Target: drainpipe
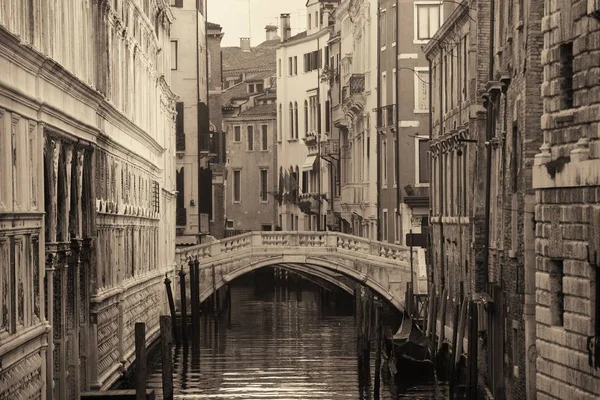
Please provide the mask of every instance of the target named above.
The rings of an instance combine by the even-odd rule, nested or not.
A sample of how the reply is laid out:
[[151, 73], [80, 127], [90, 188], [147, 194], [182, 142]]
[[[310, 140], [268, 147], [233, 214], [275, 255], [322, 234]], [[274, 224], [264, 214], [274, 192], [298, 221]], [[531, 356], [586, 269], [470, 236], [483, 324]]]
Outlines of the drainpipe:
[[196, 2], [196, 54], [196, 65], [197, 69], [196, 73], [197, 83], [196, 82], [197, 89], [196, 93], [197, 129], [197, 161], [198, 163], [197, 167], [198, 171], [197, 184], [198, 214], [198, 224], [200, 241], [202, 241], [202, 220], [200, 211], [201, 209], [201, 186], [202, 178], [200, 172], [199, 174], [202, 159], [201, 156], [201, 127], [200, 104], [200, 76], [199, 53], [199, 45], [200, 41], [199, 34], [199, 26], [200, 10], [198, 6], [198, 2]]
[[[380, 221], [381, 215], [381, 164], [379, 160], [381, 152], [381, 144], [378, 127], [376, 127], [376, 138], [377, 142], [376, 149], [377, 156], [376, 158], [377, 190], [376, 194], [377, 210], [377, 241], [381, 241], [381, 225]], [[380, 25], [380, 16], [381, 12], [380, 7], [380, 0], [377, 0], [377, 46], [376, 50], [377, 54], [377, 66], [376, 70], [377, 74], [377, 108], [376, 123], [378, 119], [378, 115], [381, 113], [381, 75], [380, 71], [381, 65], [381, 48]]]
[[[397, 231], [402, 235], [401, 226], [402, 228], [402, 215], [401, 210], [402, 198], [400, 181], [401, 183], [401, 178], [400, 161], [399, 163], [401, 145], [400, 141], [399, 122], [399, 105], [400, 81], [399, 76], [400, 72], [399, 63], [399, 52], [400, 42], [398, 39], [398, 28], [397, 30], [395, 39], [396, 43], [395, 65], [396, 71], [396, 80], [394, 83], [396, 91], [395, 98], [396, 116], [395, 121], [396, 139], [396, 148], [395, 167], [397, 175], [396, 184], [397, 207], [396, 212], [400, 223]], [[400, 13], [399, 11], [400, 5], [398, 0], [396, 2], [396, 27], [398, 27], [398, 21], [400, 21]], [[402, 243], [401, 237], [397, 240]]]
[[[433, 117], [433, 94], [431, 88], [433, 83], [432, 76], [432, 68], [433, 64], [431, 59], [427, 56], [425, 56], [428, 63], [429, 71], [429, 92], [428, 96], [429, 104], [428, 118], [429, 126], [428, 131], [429, 139], [429, 143], [431, 143], [433, 130], [433, 123], [432, 125]], [[432, 241], [432, 231], [431, 227], [432, 225], [430, 222], [429, 227], [429, 231], [427, 237], [429, 241], [427, 248], [429, 253], [429, 260], [433, 266]], [[433, 169], [433, 159], [430, 155], [429, 164], [430, 164], [429, 173], [429, 177], [430, 187], [433, 187], [432, 181], [431, 177]], [[433, 210], [431, 206], [432, 202], [431, 197], [431, 189], [429, 192], [430, 199], [429, 204], [429, 215], [432, 216], [433, 214]], [[431, 280], [429, 283], [434, 283], [434, 275], [435, 269], [431, 268], [430, 274]], [[435, 294], [430, 293], [431, 296]], [[398, 187], [400, 186], [398, 181]]]
[[525, 367], [526, 389], [526, 399], [531, 400], [536, 399], [536, 359], [531, 355], [535, 354], [536, 330], [535, 310], [536, 306], [536, 285], [535, 281], [536, 267], [535, 240], [535, 224], [534, 220], [535, 210], [535, 194], [526, 194], [524, 201], [524, 282], [525, 290], [523, 315], [525, 331]]
[[[321, 105], [320, 82], [320, 75], [321, 67], [323, 60], [323, 56], [319, 57], [320, 53], [320, 37], [317, 37], [317, 59], [321, 58], [319, 65], [317, 67], [317, 136], [317, 146], [318, 158], [319, 166], [317, 174], [318, 198], [318, 206], [317, 231], [321, 231], [321, 209], [322, 203], [321, 192], [321, 147], [320, 145], [322, 129], [321, 124]], [[322, 14], [322, 6], [320, 11]]]
[[[440, 246], [439, 244], [440, 252], [439, 262], [440, 268], [440, 293], [442, 293], [446, 286], [445, 279], [445, 250], [444, 227], [443, 218], [445, 211], [445, 197], [444, 188], [445, 174], [440, 173], [439, 185], [440, 199], [439, 228], [440, 226]], [[444, 88], [440, 83], [439, 88], [439, 94], [440, 104], [439, 109], [440, 131], [441, 135], [443, 133], [444, 125], [443, 113], [444, 109], [443, 102], [444, 96], [443, 98]], [[446, 66], [443, 61], [443, 47], [440, 48], [440, 74], [442, 74]], [[442, 167], [442, 163], [444, 160], [444, 154], [441, 154], [441, 159], [439, 160], [440, 166], [439, 170], [442, 171], [446, 169]]]
[[[494, 99], [490, 97], [488, 100], [488, 105], [486, 117], [486, 158], [486, 181], [484, 227], [484, 250], [483, 271], [484, 282], [487, 290], [489, 279], [489, 248], [490, 226], [491, 190], [492, 148], [491, 143], [494, 127], [493, 108], [495, 108], [494, 103]], [[489, 53], [489, 68], [488, 81], [493, 81], [494, 69], [494, 40], [495, 32], [494, 28], [495, 22], [495, 0], [490, 0], [490, 30]]]

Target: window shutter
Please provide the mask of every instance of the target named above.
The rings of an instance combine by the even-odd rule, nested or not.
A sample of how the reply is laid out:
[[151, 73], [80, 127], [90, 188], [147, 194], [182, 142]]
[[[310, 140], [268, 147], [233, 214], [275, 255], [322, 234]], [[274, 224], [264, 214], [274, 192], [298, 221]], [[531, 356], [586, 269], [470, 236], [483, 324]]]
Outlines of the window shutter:
[[176, 105], [176, 110], [177, 114], [176, 121], [176, 131], [177, 135], [183, 135], [184, 133], [184, 103], [182, 102], [177, 102]]
[[175, 7], [182, 8], [183, 6], [183, 0], [175, 0]]

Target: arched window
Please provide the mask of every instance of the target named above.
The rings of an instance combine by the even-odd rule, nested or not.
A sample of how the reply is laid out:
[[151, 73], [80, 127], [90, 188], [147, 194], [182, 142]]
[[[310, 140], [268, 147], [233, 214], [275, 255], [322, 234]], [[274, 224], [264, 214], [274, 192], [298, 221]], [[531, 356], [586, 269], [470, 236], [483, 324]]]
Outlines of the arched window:
[[299, 129], [298, 128], [299, 124], [298, 119], [298, 105], [296, 101], [294, 104], [294, 136], [297, 140], [298, 138], [298, 133]]
[[308, 117], [309, 119], [308, 112], [308, 104], [307, 100], [305, 100], [304, 105], [304, 126], [305, 138], [308, 134], [308, 130], [309, 122]]
[[278, 141], [281, 141], [282, 135], [282, 124], [283, 116], [282, 105], [280, 102], [279, 106], [278, 125], [278, 134], [277, 132]]
[[294, 111], [292, 102], [290, 102], [289, 105], [289, 116], [290, 120], [289, 123], [289, 127], [290, 133], [289, 131], [289, 136], [292, 140], [294, 137]]

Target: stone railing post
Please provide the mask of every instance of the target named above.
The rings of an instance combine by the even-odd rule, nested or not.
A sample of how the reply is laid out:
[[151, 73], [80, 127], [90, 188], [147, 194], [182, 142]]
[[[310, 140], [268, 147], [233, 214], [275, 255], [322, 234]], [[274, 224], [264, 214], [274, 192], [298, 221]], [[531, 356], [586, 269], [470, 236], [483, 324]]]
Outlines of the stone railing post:
[[[214, 257], [220, 255], [221, 253], [221, 241], [216, 241], [211, 243], [208, 249], [209, 249], [209, 255], [210, 257]], [[200, 253], [200, 257], [202, 257], [202, 250]]]
[[262, 233], [260, 232], [253, 232], [252, 235], [251, 239], [251, 243], [252, 247], [257, 247], [257, 248], [263, 245], [263, 240]]
[[336, 249], [337, 245], [338, 235], [335, 233], [329, 231], [325, 233], [326, 235], [325, 241], [326, 245], [327, 248], [332, 249]]

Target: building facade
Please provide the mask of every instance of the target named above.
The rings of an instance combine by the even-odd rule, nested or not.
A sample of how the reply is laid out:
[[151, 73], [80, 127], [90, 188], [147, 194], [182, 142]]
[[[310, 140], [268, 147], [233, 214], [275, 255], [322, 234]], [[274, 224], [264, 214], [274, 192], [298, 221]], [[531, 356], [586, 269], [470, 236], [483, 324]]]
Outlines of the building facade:
[[225, 130], [227, 134], [227, 188], [226, 192], [227, 214], [227, 231], [239, 233], [245, 231], [270, 231], [275, 229], [277, 225], [277, 153], [276, 149], [277, 125], [276, 99], [274, 95], [269, 99], [264, 95], [253, 101], [257, 104], [237, 116], [225, 120]]
[[204, 197], [204, 201], [209, 204], [210, 235], [218, 239], [225, 237], [225, 173], [226, 151], [226, 137], [222, 122], [222, 107], [223, 101], [222, 78], [222, 59], [221, 42], [224, 34], [220, 25], [207, 21], [208, 92], [209, 120], [209, 134], [204, 141], [201, 147], [205, 149], [205, 155], [209, 157], [208, 164], [212, 181], [212, 190]]
[[282, 14], [280, 18], [281, 26], [281, 43], [277, 49], [277, 101], [278, 105], [277, 152], [279, 184], [282, 195], [281, 205], [279, 209], [279, 226], [284, 230], [326, 230], [328, 204], [332, 198], [329, 192], [329, 183], [328, 169], [320, 156], [322, 148], [326, 147], [332, 128], [328, 96], [329, 82], [326, 75], [322, 73], [329, 61], [328, 44], [333, 28], [332, 14], [337, 1], [323, 1], [309, 0], [306, 7], [307, 17], [307, 30], [291, 37], [290, 14]]
[[[545, 40], [541, 58], [544, 73], [542, 82], [543, 112], [541, 124], [544, 140], [533, 165], [533, 183], [536, 199], [535, 214], [536, 300], [537, 399], [560, 398], [592, 399], [600, 397], [600, 356], [599, 352], [600, 316], [599, 228], [600, 224], [600, 163], [598, 159], [599, 85], [597, 74], [600, 27], [600, 2], [592, 1], [559, 1], [544, 4], [541, 27]], [[541, 8], [528, 8], [524, 13], [541, 12]]]
[[[486, 265], [483, 260], [485, 252], [485, 207], [486, 161], [486, 103], [480, 94], [486, 92], [489, 73], [490, 5], [486, 0], [457, 4], [444, 4], [442, 13], [448, 17], [424, 48], [425, 57], [430, 61], [431, 121], [430, 149], [431, 163], [431, 229], [430, 234], [432, 266], [429, 272], [429, 282], [434, 283], [438, 296], [445, 294], [449, 300], [459, 299], [461, 294], [477, 302], [483, 311], [482, 298], [488, 301], [487, 288], [489, 282]], [[488, 373], [483, 339], [478, 342], [478, 377], [481, 390], [485, 387]], [[447, 307], [445, 317], [439, 316], [439, 320], [452, 321], [452, 307]], [[477, 327], [481, 337], [487, 334], [485, 321]], [[445, 337], [450, 337], [449, 321], [443, 329]]]
[[[173, 91], [178, 95], [176, 131], [177, 145], [177, 174], [176, 179], [177, 193], [177, 239], [179, 244], [195, 244], [200, 242], [201, 234], [209, 234], [208, 215], [206, 211], [206, 199], [211, 200], [210, 189], [212, 185], [210, 175], [203, 172], [207, 166], [205, 154], [201, 149], [202, 142], [201, 135], [208, 118], [206, 105], [208, 100], [207, 66], [206, 45], [207, 44], [205, 10], [197, 7], [204, 4], [195, 0], [178, 0], [172, 2], [171, 10], [177, 22], [173, 25], [170, 43], [171, 71]], [[208, 183], [209, 195], [203, 196], [207, 189], [200, 190], [201, 183], [205, 189]]]
[[336, 18], [340, 24], [340, 56], [338, 72], [341, 89], [341, 107], [343, 117], [339, 111], [336, 115], [336, 123], [339, 129], [340, 161], [340, 176], [341, 196], [340, 205], [342, 222], [341, 231], [372, 239], [378, 238], [378, 182], [377, 167], [378, 163], [376, 119], [377, 113], [377, 25], [377, 4], [373, 1], [360, 1], [350, 2], [346, 1], [341, 3], [336, 13]]
[[424, 1], [381, 0], [379, 18], [379, 78], [381, 87], [377, 123], [381, 149], [380, 166], [381, 196], [380, 215], [382, 240], [405, 245], [407, 236], [411, 231], [415, 234], [413, 244], [425, 247], [429, 219], [429, 66], [421, 48], [437, 31], [443, 20], [444, 8], [440, 2]]
[[21, 4], [0, 1], [0, 63], [9, 66], [0, 77], [0, 214], [0, 359], [0, 392], [2, 398], [28, 398], [57, 399], [78, 398], [81, 390], [109, 387], [134, 360], [134, 322], [146, 322], [148, 340], [157, 336], [160, 313], [167, 311], [156, 305], [165, 303], [162, 279], [174, 264], [175, 200], [175, 97], [169, 88], [171, 60], [168, 48], [172, 15], [165, 1], [85, 1], [77, 8], [66, 2], [33, 1]]

